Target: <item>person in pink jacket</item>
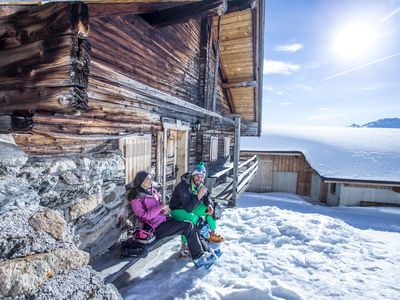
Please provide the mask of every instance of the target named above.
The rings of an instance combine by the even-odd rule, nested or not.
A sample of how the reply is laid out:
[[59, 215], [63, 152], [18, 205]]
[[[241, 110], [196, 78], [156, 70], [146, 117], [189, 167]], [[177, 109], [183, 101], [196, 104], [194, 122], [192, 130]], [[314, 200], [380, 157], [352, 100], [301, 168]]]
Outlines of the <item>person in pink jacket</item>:
[[198, 234], [197, 229], [190, 221], [174, 221], [169, 216], [170, 209], [167, 204], [163, 204], [161, 198], [156, 189], [152, 187], [152, 179], [150, 174], [145, 171], [138, 171], [131, 186], [133, 186], [128, 195], [133, 212], [141, 221], [149, 224], [155, 229], [156, 237], [159, 239], [173, 235], [185, 235], [188, 241], [188, 246], [192, 259], [197, 269], [204, 266], [209, 267], [216, 261], [217, 257], [213, 252], [207, 252], [208, 248], [202, 241]]

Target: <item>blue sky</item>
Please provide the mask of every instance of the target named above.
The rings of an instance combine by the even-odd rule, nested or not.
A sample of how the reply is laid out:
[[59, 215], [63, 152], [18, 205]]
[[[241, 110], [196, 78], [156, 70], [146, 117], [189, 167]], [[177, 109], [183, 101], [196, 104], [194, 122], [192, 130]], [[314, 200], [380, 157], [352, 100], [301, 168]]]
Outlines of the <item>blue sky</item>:
[[265, 25], [263, 118], [264, 125], [273, 124], [324, 126], [345, 126], [356, 123], [361, 125], [381, 118], [400, 117], [400, 0], [266, 0]]

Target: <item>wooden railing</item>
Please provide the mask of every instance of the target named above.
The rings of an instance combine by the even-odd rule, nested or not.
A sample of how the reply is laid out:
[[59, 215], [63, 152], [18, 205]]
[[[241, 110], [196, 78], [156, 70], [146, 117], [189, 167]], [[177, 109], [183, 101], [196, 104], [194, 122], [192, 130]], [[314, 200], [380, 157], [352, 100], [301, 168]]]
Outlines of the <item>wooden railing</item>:
[[255, 154], [254, 156], [243, 163], [240, 164], [238, 168], [239, 168], [239, 172], [244, 168], [246, 169], [243, 172], [243, 173], [239, 173], [238, 179], [238, 186], [237, 193], [240, 194], [244, 189], [250, 182], [250, 181], [254, 176], [257, 171], [258, 167], [258, 162], [257, 157]]
[[[234, 164], [232, 163], [222, 170], [216, 173], [209, 176], [207, 180], [209, 188], [211, 188], [212, 192], [212, 197], [217, 201], [223, 202], [231, 206], [236, 206], [233, 195], [235, 192], [238, 195], [243, 192], [244, 192], [247, 186], [254, 177], [257, 171], [258, 167], [258, 163], [257, 156], [254, 156], [249, 159], [245, 161], [240, 163], [238, 167], [238, 178], [234, 178]], [[236, 191], [233, 190], [233, 186], [238, 186]], [[236, 180], [236, 185], [232, 183]]]

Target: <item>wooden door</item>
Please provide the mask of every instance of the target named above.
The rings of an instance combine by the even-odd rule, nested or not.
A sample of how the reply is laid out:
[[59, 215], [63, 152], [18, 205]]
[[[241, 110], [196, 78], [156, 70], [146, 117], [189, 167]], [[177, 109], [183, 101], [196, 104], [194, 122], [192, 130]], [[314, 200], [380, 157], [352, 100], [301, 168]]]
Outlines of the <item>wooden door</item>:
[[168, 129], [167, 138], [166, 161], [166, 172], [168, 185], [174, 185], [178, 183], [182, 175], [187, 172], [188, 150], [188, 132], [183, 130]]

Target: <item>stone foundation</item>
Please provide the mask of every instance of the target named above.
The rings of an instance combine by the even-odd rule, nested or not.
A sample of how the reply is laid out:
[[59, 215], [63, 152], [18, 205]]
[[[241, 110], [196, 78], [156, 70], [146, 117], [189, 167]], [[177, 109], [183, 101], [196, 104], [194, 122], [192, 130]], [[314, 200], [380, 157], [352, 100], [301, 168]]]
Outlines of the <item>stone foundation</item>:
[[120, 224], [128, 215], [130, 211], [126, 196], [124, 166], [124, 162], [119, 152], [114, 152], [80, 155], [41, 157], [27, 157], [13, 142], [9, 137], [0, 135], [0, 212], [5, 212], [17, 208], [22, 208], [28, 205], [39, 205], [59, 211], [72, 230], [73, 241], [79, 249], [89, 252], [92, 257], [104, 252], [119, 239], [122, 229]]

